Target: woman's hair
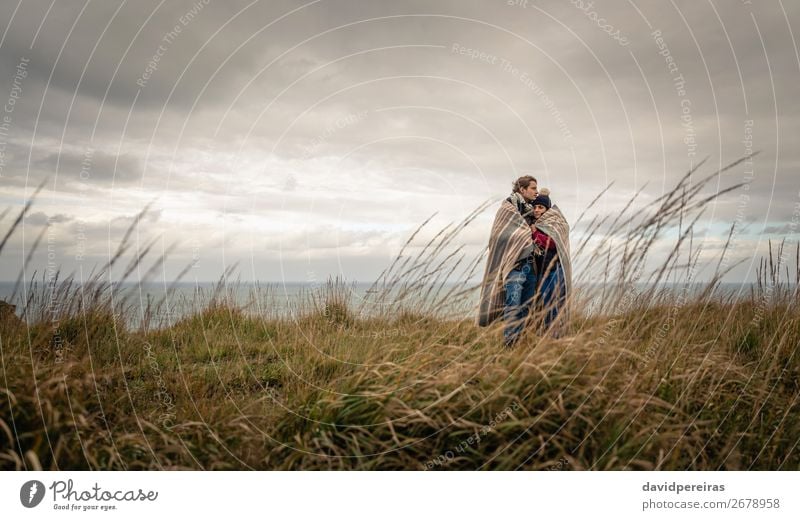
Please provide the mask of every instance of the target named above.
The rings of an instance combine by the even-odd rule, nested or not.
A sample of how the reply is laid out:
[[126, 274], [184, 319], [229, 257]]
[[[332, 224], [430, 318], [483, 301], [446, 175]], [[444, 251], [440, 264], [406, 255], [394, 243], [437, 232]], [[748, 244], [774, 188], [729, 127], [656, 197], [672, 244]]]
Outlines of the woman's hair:
[[519, 193], [522, 189], [526, 189], [532, 183], [539, 183], [534, 177], [529, 175], [524, 176], [520, 177], [512, 183], [513, 191]]

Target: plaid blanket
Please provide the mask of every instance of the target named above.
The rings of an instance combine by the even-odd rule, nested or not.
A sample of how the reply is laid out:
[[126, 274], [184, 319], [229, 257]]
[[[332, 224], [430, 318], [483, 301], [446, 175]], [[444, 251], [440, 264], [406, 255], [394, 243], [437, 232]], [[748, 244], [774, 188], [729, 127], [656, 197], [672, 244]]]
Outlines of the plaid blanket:
[[535, 223], [536, 228], [549, 236], [555, 242], [559, 259], [565, 276], [565, 285], [567, 298], [571, 294], [572, 282], [572, 270], [569, 240], [569, 225], [561, 212], [556, 205], [542, 215]]
[[533, 249], [533, 242], [531, 229], [518, 209], [517, 205], [506, 199], [501, 205], [495, 217], [489, 241], [487, 262], [482, 283], [480, 289], [480, 298], [477, 322], [479, 326], [488, 326], [502, 315], [505, 302], [505, 280], [519, 260], [528, 256]]

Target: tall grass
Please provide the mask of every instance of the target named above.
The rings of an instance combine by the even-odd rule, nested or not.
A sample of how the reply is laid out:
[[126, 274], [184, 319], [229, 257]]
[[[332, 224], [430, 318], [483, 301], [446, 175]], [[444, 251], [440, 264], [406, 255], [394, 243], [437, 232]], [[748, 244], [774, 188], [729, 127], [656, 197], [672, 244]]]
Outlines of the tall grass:
[[[352, 287], [340, 279], [312, 288], [289, 313], [275, 312], [279, 297], [273, 288], [256, 286], [247, 304], [236, 301], [230, 268], [214, 289], [190, 301], [176, 302], [173, 291], [157, 302], [119, 291], [120, 283], [148, 261], [149, 248], [131, 253], [129, 240], [137, 219], [108, 263], [84, 282], [33, 274], [15, 297], [21, 320], [5, 315], [0, 322], [0, 359], [3, 377], [0, 400], [0, 466], [4, 469], [762, 469], [800, 469], [800, 388], [798, 287], [800, 247], [776, 243], [761, 264], [751, 290], [739, 295], [720, 290], [736, 230], [732, 226], [726, 246], [709, 262], [694, 239], [695, 225], [713, 200], [736, 187], [708, 192], [721, 171], [695, 180], [698, 169], [685, 175], [672, 191], [646, 205], [636, 195], [618, 215], [590, 217], [594, 202], [573, 226], [573, 259], [576, 282], [568, 333], [557, 340], [531, 329], [513, 351], [502, 348], [500, 325], [481, 330], [462, 309], [475, 294], [482, 254], [469, 256], [458, 245], [460, 232], [493, 204], [487, 204], [420, 243], [424, 223], [360, 302], [353, 303]], [[31, 206], [27, 204], [11, 224], [1, 249]], [[181, 316], [170, 311], [177, 302], [192, 310]], [[145, 270], [149, 277], [164, 258], [158, 257]], [[666, 256], [653, 248], [671, 242]], [[701, 273], [709, 281], [696, 288]]]

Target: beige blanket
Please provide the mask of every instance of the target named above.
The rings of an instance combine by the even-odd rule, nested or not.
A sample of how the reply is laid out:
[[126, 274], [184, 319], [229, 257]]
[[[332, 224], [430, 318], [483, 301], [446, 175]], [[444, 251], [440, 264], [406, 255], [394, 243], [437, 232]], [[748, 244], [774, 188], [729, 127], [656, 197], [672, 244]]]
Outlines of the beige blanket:
[[532, 233], [530, 227], [520, 213], [516, 205], [504, 199], [496, 215], [489, 239], [488, 254], [484, 276], [480, 289], [480, 298], [477, 322], [479, 326], [488, 326], [501, 316], [505, 302], [505, 280], [516, 264], [519, 259], [527, 257], [533, 249]]
[[542, 215], [535, 223], [536, 228], [548, 235], [555, 243], [557, 248], [557, 252], [565, 277], [566, 296], [568, 298], [571, 293], [572, 285], [572, 270], [569, 239], [569, 225], [561, 212], [556, 205]]

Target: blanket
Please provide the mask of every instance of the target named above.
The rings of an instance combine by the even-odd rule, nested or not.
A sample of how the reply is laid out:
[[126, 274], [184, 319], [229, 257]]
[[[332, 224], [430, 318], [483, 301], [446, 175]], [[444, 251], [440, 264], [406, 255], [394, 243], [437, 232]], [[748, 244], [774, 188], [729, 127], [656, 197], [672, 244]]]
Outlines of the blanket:
[[531, 229], [516, 205], [510, 200], [506, 198], [501, 205], [495, 217], [490, 236], [486, 266], [480, 289], [479, 311], [477, 321], [478, 325], [484, 327], [489, 325], [502, 315], [505, 302], [505, 280], [519, 260], [527, 257], [533, 251], [533, 242]]
[[542, 215], [535, 223], [536, 228], [549, 236], [556, 244], [557, 252], [565, 277], [565, 286], [567, 299], [571, 293], [572, 283], [572, 270], [569, 240], [569, 225], [562, 213], [557, 206], [554, 206]]

